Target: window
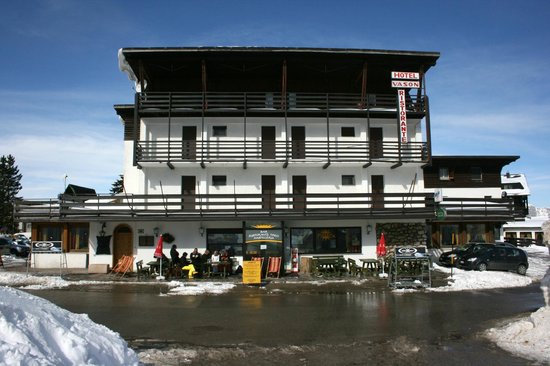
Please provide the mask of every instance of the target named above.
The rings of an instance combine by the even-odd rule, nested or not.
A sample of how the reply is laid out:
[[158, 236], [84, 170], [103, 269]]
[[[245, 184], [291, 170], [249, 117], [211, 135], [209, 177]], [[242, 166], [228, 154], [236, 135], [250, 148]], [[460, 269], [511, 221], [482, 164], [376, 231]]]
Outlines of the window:
[[295, 228], [291, 229], [291, 246], [298, 249], [300, 254], [348, 253], [361, 253], [361, 229], [357, 227], [350, 228]]
[[486, 238], [485, 231], [486, 231], [485, 224], [466, 224], [467, 241], [470, 242], [478, 242], [482, 243], [486, 242]]
[[225, 250], [229, 252], [230, 256], [236, 256], [234, 255], [242, 256], [243, 238], [243, 234], [242, 229], [207, 229], [207, 249], [211, 252]]
[[442, 180], [450, 180], [449, 171], [450, 170], [446, 167], [440, 167], [439, 170], [439, 179]]
[[138, 245], [141, 247], [153, 247], [154, 245], [154, 236], [150, 235], [140, 235], [138, 239]]
[[341, 136], [344, 137], [355, 137], [355, 128], [353, 127], [341, 127]]
[[353, 175], [342, 175], [342, 185], [345, 186], [354, 186], [355, 184], [355, 176]]
[[470, 170], [471, 176], [471, 180], [474, 181], [481, 182], [482, 180], [482, 169], [479, 167], [472, 167]]
[[212, 176], [212, 185], [215, 186], [226, 186], [226, 176], [225, 176], [216, 175]]
[[212, 136], [215, 137], [223, 137], [227, 136], [227, 126], [213, 126], [212, 131]]
[[69, 251], [88, 251], [89, 229], [89, 224], [69, 224]]

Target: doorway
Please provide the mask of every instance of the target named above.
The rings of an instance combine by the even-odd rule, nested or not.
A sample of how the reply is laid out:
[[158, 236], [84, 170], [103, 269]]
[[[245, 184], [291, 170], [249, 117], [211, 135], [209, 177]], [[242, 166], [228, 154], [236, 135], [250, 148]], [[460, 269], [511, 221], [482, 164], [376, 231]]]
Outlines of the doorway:
[[123, 256], [133, 256], [133, 235], [132, 231], [130, 227], [126, 225], [121, 225], [115, 228], [113, 242], [113, 268]]
[[262, 209], [271, 211], [276, 209], [275, 184], [275, 175], [262, 175]]
[[372, 195], [372, 208], [384, 208], [384, 175], [371, 175]]
[[191, 160], [196, 159], [196, 144], [197, 126], [184, 126], [182, 132], [182, 159]]
[[276, 155], [275, 142], [275, 126], [263, 126], [261, 131], [262, 135], [262, 142], [261, 159], [275, 159]]
[[375, 159], [382, 158], [384, 153], [383, 150], [383, 128], [369, 128], [369, 153], [371, 159]]
[[305, 159], [306, 155], [305, 142], [305, 126], [294, 126], [291, 128], [292, 140], [292, 159]]
[[196, 176], [182, 176], [182, 181], [181, 185], [182, 193], [182, 204], [181, 209], [187, 211], [195, 209], [196, 181]]
[[306, 201], [307, 181], [306, 176], [292, 176], [293, 196], [293, 210], [306, 210]]

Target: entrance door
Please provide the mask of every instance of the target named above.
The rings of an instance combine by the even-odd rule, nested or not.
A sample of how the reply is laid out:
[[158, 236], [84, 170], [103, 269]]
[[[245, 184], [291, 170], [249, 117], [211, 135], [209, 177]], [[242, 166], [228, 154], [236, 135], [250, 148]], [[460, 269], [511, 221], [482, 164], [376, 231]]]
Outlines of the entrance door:
[[306, 199], [307, 181], [306, 176], [292, 176], [293, 196], [293, 210], [305, 210], [306, 206]]
[[262, 126], [262, 144], [261, 159], [275, 159], [276, 154], [275, 153], [275, 126]]
[[294, 126], [291, 128], [292, 140], [292, 159], [305, 159], [306, 155], [305, 144], [305, 126]]
[[384, 175], [371, 175], [372, 193], [372, 208], [384, 208]]
[[133, 254], [133, 236], [130, 227], [123, 225], [125, 226], [120, 226], [115, 229], [113, 243], [113, 267], [117, 264], [119, 260], [123, 255], [132, 256]]
[[182, 159], [192, 160], [196, 159], [196, 140], [197, 130], [196, 126], [184, 126], [182, 132]]
[[275, 175], [262, 175], [262, 209], [270, 211], [276, 209], [275, 188]]
[[369, 150], [370, 158], [372, 159], [383, 158], [383, 128], [369, 128]]
[[196, 190], [196, 176], [182, 176], [182, 182], [181, 186], [183, 198], [182, 196], [182, 210], [195, 210]]

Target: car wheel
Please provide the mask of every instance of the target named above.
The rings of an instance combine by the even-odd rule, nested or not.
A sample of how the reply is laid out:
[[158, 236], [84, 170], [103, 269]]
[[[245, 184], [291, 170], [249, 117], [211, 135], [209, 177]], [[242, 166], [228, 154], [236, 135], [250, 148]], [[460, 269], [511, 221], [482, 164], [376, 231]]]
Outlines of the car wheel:
[[480, 271], [486, 271], [487, 269], [487, 264], [483, 263], [480, 263], [477, 268]]
[[524, 264], [520, 264], [517, 268], [517, 273], [521, 275], [525, 275], [527, 270], [527, 268]]

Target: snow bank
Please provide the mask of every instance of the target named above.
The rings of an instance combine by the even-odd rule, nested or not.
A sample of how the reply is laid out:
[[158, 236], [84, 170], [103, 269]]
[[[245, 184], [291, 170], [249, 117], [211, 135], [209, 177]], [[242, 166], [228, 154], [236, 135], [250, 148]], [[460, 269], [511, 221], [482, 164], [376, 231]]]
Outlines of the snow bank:
[[172, 281], [169, 285], [173, 286], [168, 293], [168, 295], [191, 295], [214, 294], [221, 294], [229, 291], [237, 285], [231, 283], [211, 282], [180, 283], [182, 282]]
[[541, 287], [545, 295], [546, 306], [533, 313], [527, 318], [517, 321], [503, 327], [497, 328], [492, 328], [485, 332], [485, 336], [492, 340], [500, 347], [510, 352], [521, 355], [522, 357], [547, 364], [550, 364], [550, 336], [550, 310], [548, 294], [550, 283], [550, 269], [541, 282]]
[[12, 288], [0, 287], [0, 365], [138, 365], [138, 358], [134, 351], [128, 348], [127, 343], [116, 333], [101, 325], [94, 323], [85, 314], [75, 314], [60, 308], [48, 301]]

